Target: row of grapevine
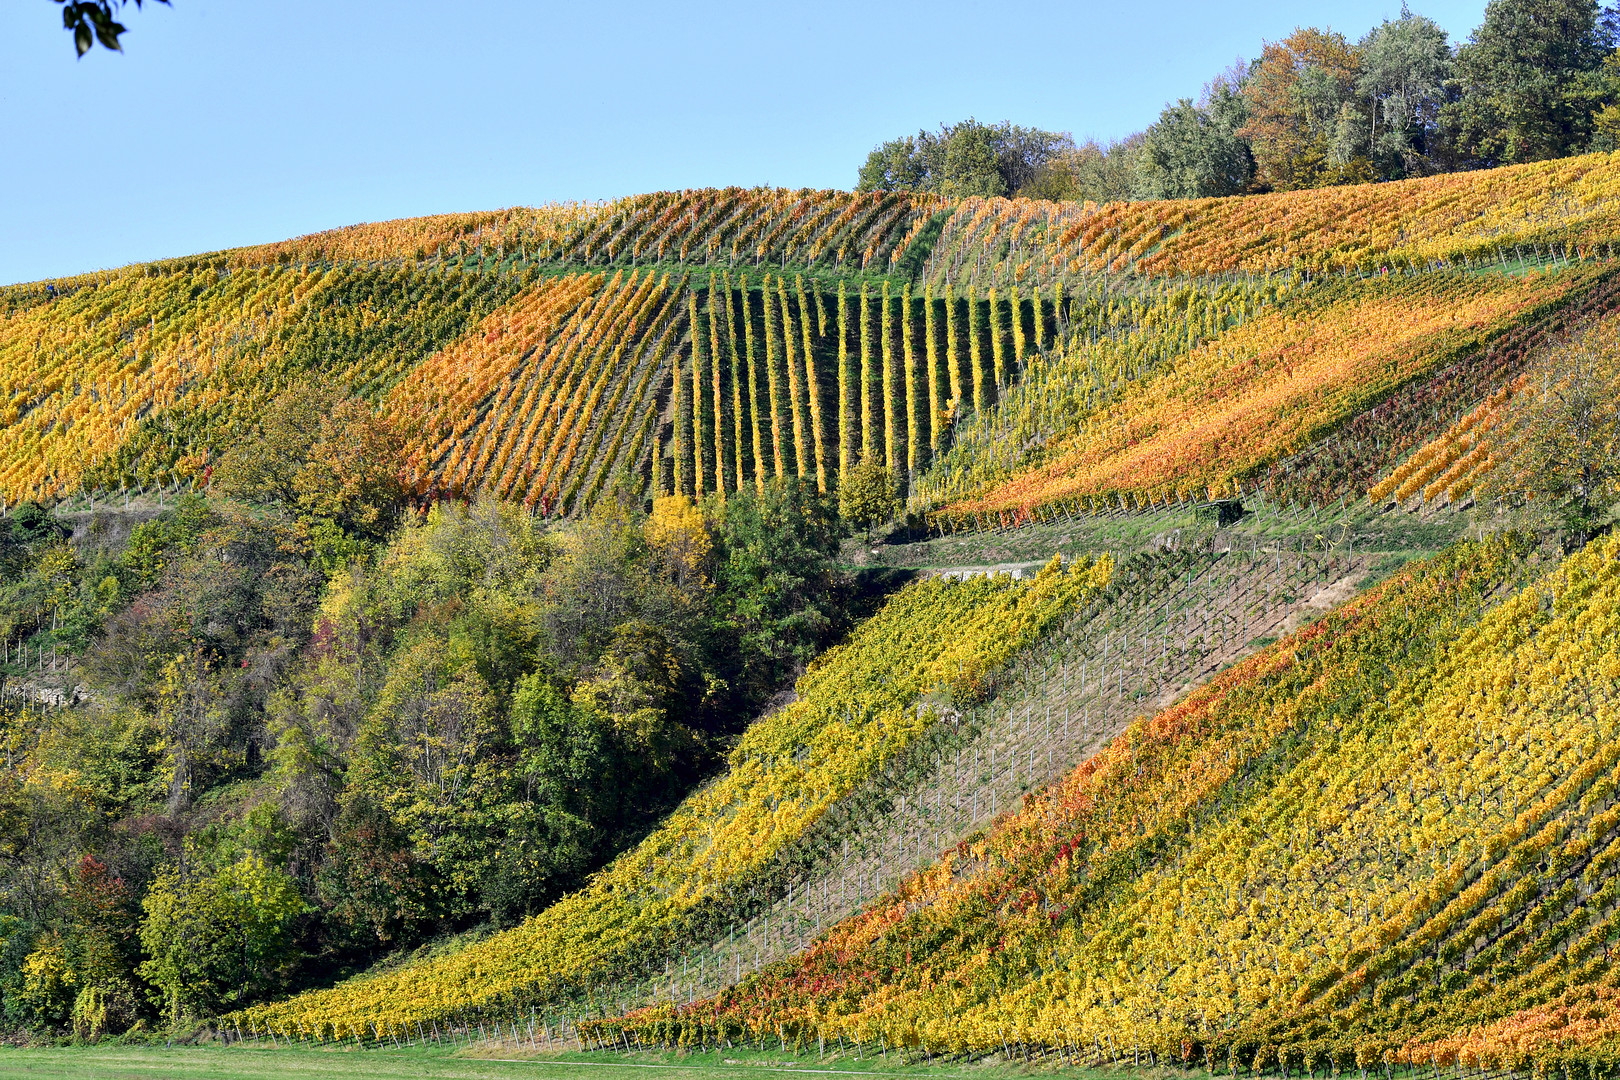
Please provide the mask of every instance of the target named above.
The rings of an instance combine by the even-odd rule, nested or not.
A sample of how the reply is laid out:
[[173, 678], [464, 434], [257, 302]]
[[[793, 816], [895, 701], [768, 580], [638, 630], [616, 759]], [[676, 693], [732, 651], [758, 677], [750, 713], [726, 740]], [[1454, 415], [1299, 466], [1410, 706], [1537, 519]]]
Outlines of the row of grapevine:
[[1350, 275], [1447, 265], [1478, 270], [1534, 258], [1612, 256], [1608, 246], [1620, 237], [1620, 159], [1602, 153], [1555, 161], [1385, 183], [1296, 191], [1244, 198], [1080, 205], [1023, 199], [967, 199], [955, 206], [922, 271], [926, 281], [988, 285], [1070, 283], [1085, 275], [1179, 276], [1293, 270]]
[[523, 284], [522, 278], [352, 265], [325, 270], [274, 266], [236, 270], [210, 263], [185, 272], [165, 273], [139, 268], [98, 275], [48, 302], [13, 313], [0, 323], [0, 496], [13, 500], [33, 495], [60, 496], [82, 488], [165, 484], [201, 473], [209, 450], [226, 445], [277, 392], [312, 375], [372, 397], [384, 393], [433, 350], [450, 343], [486, 313], [506, 302]]
[[600, 988], [623, 1009], [635, 1003], [690, 1005], [807, 946], [826, 929], [937, 859], [939, 853], [1099, 750], [1142, 712], [1167, 705], [1225, 665], [1250, 653], [1255, 639], [1277, 634], [1316, 592], [1366, 572], [1367, 556], [1260, 550], [1144, 555], [1120, 567], [1105, 592], [1071, 616], [1036, 648], [1025, 652], [993, 696], [980, 706], [959, 711], [918, 744], [925, 756], [920, 765], [870, 793], [862, 808], [809, 840], [818, 856], [794, 868], [774, 902], [750, 919], [672, 958], [662, 975], [628, 987]]
[[[1130, 380], [1085, 334], [1073, 337], [1026, 377], [1005, 415], [985, 418], [986, 434], [972, 441], [1035, 449], [942, 459], [941, 467], [919, 487], [940, 507], [934, 517], [946, 528], [984, 513], [1024, 510], [1061, 501], [1124, 498], [1149, 502], [1234, 495], [1282, 459], [1295, 455], [1392, 396], [1477, 352], [1523, 320], [1536, 320], [1585, 297], [1614, 273], [1606, 261], [1520, 277], [1443, 270], [1357, 281], [1318, 279], [1251, 319], [1227, 320], [1225, 331]], [[1118, 388], [1113, 394], [1094, 394], [1102, 355], [1101, 377]]]
[[492, 258], [499, 262], [514, 259], [551, 259], [570, 250], [613, 203], [570, 202], [531, 208], [514, 208], [498, 211], [435, 215], [343, 227], [301, 237], [194, 258], [226, 257], [232, 265], [395, 262], [401, 260]]
[[840, 281], [835, 295], [827, 295], [819, 281], [767, 273], [757, 280], [719, 270], [688, 300], [689, 342], [680, 352], [657, 481], [660, 491], [700, 496], [762, 484], [771, 477], [794, 476], [829, 491], [842, 473], [870, 454], [903, 477], [916, 475], [949, 443], [958, 416], [989, 408], [1012, 388], [1034, 354], [1054, 339], [1059, 327], [1088, 317], [1091, 307], [1054, 289], [1045, 295], [1025, 293], [1015, 287], [1007, 293], [861, 286], [854, 291]]
[[1454, 1034], [1435, 1039], [1414, 1038], [1393, 1055], [1401, 1063], [1420, 1068], [1442, 1062], [1469, 1069], [1505, 1069], [1551, 1075], [1560, 1070], [1577, 1075], [1583, 1070], [1592, 1077], [1614, 1076], [1620, 1061], [1620, 990], [1609, 981], [1573, 986], [1543, 1003], [1534, 1004], [1495, 1021], [1472, 1025]]
[[[1470, 1043], [1456, 1034], [1515, 1017], [1522, 1028], [1541, 1003], [1608, 978], [1617, 923], [1620, 748], [1620, 541], [1600, 541], [1492, 607], [1525, 574], [1525, 548], [1509, 540], [1463, 545], [1226, 673], [1183, 703], [1131, 728], [1070, 776], [798, 955], [706, 1001], [634, 1013], [606, 1029], [653, 1041], [846, 1039], [871, 1046], [951, 1053], [1038, 1052], [1083, 1062], [1128, 1060], [1255, 1070], [1369, 1067], [1395, 1061], [1446, 1066]], [[1522, 1070], [1537, 1056], [1566, 1065], [1586, 1051], [1543, 1020], [1541, 1042], [1474, 1040], [1497, 1057], [1469, 1063]]]
[[386, 1032], [459, 1015], [494, 1015], [517, 1004], [540, 1006], [572, 1000], [593, 986], [635, 981], [659, 969], [671, 950], [737, 915], [779, 886], [780, 857], [815, 824], [931, 729], [940, 711], [925, 695], [944, 688], [963, 702], [983, 693], [1012, 658], [1107, 583], [1111, 563], [1053, 565], [1029, 582], [982, 578], [958, 584], [936, 579], [907, 587], [799, 680], [796, 701], [752, 726], [731, 751], [727, 772], [685, 800], [657, 831], [594, 877], [589, 885], [518, 927], [467, 949], [246, 1011], [228, 1020], [246, 1030], [340, 1034], [374, 1024]]

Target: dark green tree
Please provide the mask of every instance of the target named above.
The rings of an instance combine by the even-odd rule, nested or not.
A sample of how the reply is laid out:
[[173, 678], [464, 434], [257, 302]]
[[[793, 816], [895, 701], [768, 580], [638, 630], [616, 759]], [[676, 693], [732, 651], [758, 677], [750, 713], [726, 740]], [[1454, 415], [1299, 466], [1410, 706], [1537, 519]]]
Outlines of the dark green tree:
[[936, 190], [941, 194], [955, 198], [980, 197], [1006, 195], [1013, 189], [1003, 174], [995, 140], [990, 129], [971, 120], [956, 129], [943, 143]]
[[614, 730], [591, 711], [576, 707], [553, 681], [543, 673], [532, 673], [518, 682], [510, 713], [511, 739], [516, 751], [515, 783], [500, 858], [495, 861], [484, 887], [484, 903], [497, 923], [515, 923], [557, 897], [607, 850], [620, 819], [621, 774], [616, 764]]
[[925, 132], [916, 137], [906, 136], [884, 142], [872, 150], [858, 171], [857, 191], [893, 190], [925, 191], [931, 189], [924, 148], [919, 145], [919, 139], [932, 141], [932, 136]]
[[323, 906], [322, 919], [327, 937], [341, 947], [362, 950], [409, 940], [439, 912], [437, 885], [430, 866], [414, 852], [409, 835], [368, 792], [345, 787], [329, 844], [315, 876], [317, 896]]
[[808, 662], [841, 628], [840, 580], [833, 563], [842, 534], [832, 501], [793, 478], [768, 484], [763, 494], [739, 493], [728, 497], [716, 539], [717, 613], [740, 646], [743, 692], [761, 700], [780, 687], [796, 668]]
[[1459, 50], [1456, 62], [1457, 99], [1442, 110], [1441, 120], [1462, 159], [1483, 166], [1548, 159], [1581, 152], [1593, 141], [1595, 115], [1613, 96], [1610, 81], [1603, 74], [1603, 62], [1615, 42], [1595, 0], [1491, 0], [1482, 24]]
[[954, 125], [942, 125], [937, 133], [926, 131], [886, 142], [874, 149], [859, 171], [857, 190], [915, 190], [960, 197], [1015, 194], [1032, 185], [1054, 159], [1075, 148], [1071, 136], [1009, 124], [986, 124], [970, 119]]
[[1201, 104], [1195, 105], [1187, 98], [1165, 108], [1157, 122], [1145, 132], [1132, 190], [1135, 197], [1152, 199], [1224, 196], [1240, 193], [1250, 185], [1256, 168], [1247, 141], [1236, 133], [1248, 118], [1240, 78], [1223, 76], [1212, 81]]

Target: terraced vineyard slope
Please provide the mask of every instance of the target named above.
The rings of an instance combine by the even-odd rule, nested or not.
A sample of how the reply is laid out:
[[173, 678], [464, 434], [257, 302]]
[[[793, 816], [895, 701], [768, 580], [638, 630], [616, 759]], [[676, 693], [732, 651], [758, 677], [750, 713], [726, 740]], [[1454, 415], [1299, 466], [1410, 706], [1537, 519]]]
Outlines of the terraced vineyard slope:
[[765, 909], [671, 958], [661, 976], [604, 993], [607, 1000], [692, 1003], [800, 950], [876, 896], [900, 887], [905, 879], [1034, 791], [1038, 792], [1099, 750], [1132, 721], [1174, 700], [1253, 648], [1253, 644], [1334, 603], [1366, 570], [1369, 559], [1338, 550], [1303, 555], [1296, 551], [1224, 551], [1140, 556], [1118, 570], [1108, 588], [1072, 612], [1058, 627], [1020, 655], [988, 701], [964, 710], [952, 710], [909, 752], [910, 768], [867, 787], [847, 802], [838, 830], [817, 837], [812, 857], [797, 866]]
[[1563, 563], [1529, 571], [1524, 547], [1505, 541], [1461, 545], [1233, 668], [1183, 702], [1127, 729], [1101, 753], [795, 956], [704, 1002], [647, 1009], [591, 1030], [665, 1041], [852, 1039], [855, 1043], [938, 1053], [1054, 1055], [1080, 1063], [1118, 1060], [1268, 1071], [1408, 1063], [1544, 1070], [1602, 1065], [1613, 1038], [1602, 1023], [1572, 1030], [1548, 1024], [1550, 1002], [1567, 1014], [1605, 1007], [1615, 926], [1615, 704], [1620, 675], [1612, 624], [1620, 594], [1620, 542], [1602, 539]]
[[[0, 498], [75, 498], [207, 484], [212, 465], [286, 387], [313, 378], [365, 399], [405, 435], [408, 481], [421, 498], [495, 491], [553, 514], [578, 513], [621, 475], [651, 492], [721, 493], [777, 475], [798, 475], [829, 491], [861, 456], [879, 456], [940, 528], [1105, 501], [1146, 502], [1229, 491], [1269, 476], [1365, 411], [1418, 389], [1509, 331], [1590, 299], [1609, 276], [1617, 167], [1606, 154], [1565, 161], [1364, 187], [1203, 202], [1097, 206], [998, 200], [945, 201], [913, 195], [729, 189], [364, 225], [273, 244], [6, 289], [0, 301]], [[1466, 385], [1446, 424], [1498, 388]], [[1234, 457], [1204, 454], [1236, 439], [1247, 447]]]

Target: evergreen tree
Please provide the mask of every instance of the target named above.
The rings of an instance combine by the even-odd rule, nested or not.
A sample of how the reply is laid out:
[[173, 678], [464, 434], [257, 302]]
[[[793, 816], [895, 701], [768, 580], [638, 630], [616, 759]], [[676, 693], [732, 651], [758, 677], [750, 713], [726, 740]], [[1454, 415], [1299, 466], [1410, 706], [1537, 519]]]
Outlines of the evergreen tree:
[[1614, 47], [1614, 37], [1594, 0], [1493, 0], [1486, 8], [1484, 21], [1458, 53], [1455, 70], [1459, 99], [1445, 107], [1443, 119], [1463, 159], [1485, 167], [1578, 154], [1590, 144], [1594, 131], [1594, 114], [1613, 96], [1603, 72], [1604, 57]]

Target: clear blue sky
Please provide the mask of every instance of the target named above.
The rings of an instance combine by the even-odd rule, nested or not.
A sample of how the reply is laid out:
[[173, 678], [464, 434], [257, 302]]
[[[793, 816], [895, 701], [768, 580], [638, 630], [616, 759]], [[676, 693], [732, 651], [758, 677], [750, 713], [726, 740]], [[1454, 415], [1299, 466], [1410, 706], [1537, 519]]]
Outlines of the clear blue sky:
[[[1196, 95], [1210, 75], [1306, 21], [1358, 37], [1378, 21], [1399, 15], [1400, 0], [1322, 0], [1312, 5], [1152, 0], [1146, 2], [989, 4], [846, 2], [543, 3], [532, 0], [184, 0], [127, 12], [124, 56], [98, 49], [78, 62], [51, 0], [0, 1], [0, 284], [289, 237], [353, 222], [705, 185], [851, 186], [865, 153], [883, 139], [973, 115], [1108, 139], [1151, 124], [1166, 100]], [[1414, 0], [1414, 7], [1463, 39], [1482, 17], [1484, 0]]]

